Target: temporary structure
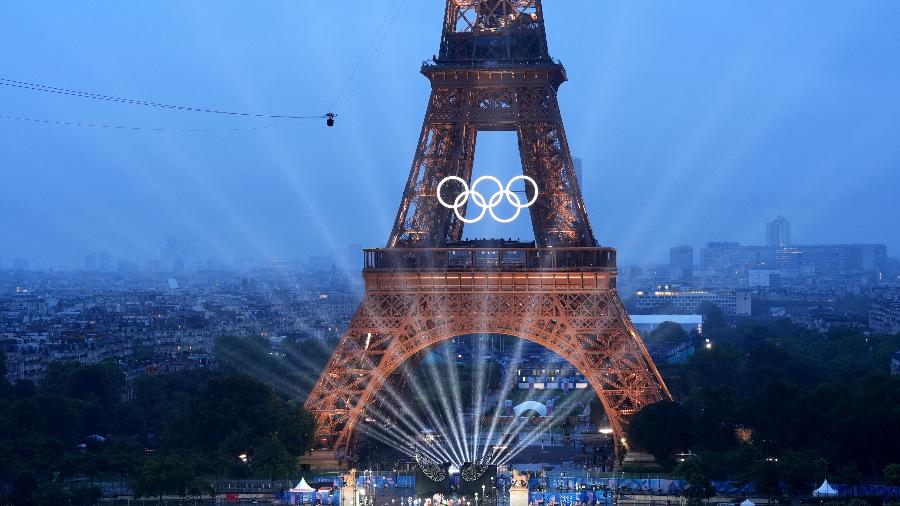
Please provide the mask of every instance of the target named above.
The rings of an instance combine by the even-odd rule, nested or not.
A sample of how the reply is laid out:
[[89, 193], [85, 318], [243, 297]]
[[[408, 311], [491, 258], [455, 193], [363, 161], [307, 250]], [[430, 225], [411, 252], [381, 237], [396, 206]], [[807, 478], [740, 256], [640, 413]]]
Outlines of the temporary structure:
[[813, 496], [819, 497], [826, 496], [834, 496], [838, 495], [838, 491], [830, 485], [826, 479], [821, 486], [817, 489], [813, 491]]
[[301, 478], [301, 481], [294, 487], [289, 491], [292, 493], [307, 494], [316, 492], [316, 490], [311, 487], [305, 480], [305, 478]]
[[518, 405], [513, 408], [516, 417], [520, 416], [527, 411], [533, 411], [542, 417], [547, 416], [548, 410], [546, 405], [536, 401], [526, 401]]
[[755, 503], [754, 503], [748, 499], [745, 499], [741, 504], [740, 502], [740, 506], [755, 506]]

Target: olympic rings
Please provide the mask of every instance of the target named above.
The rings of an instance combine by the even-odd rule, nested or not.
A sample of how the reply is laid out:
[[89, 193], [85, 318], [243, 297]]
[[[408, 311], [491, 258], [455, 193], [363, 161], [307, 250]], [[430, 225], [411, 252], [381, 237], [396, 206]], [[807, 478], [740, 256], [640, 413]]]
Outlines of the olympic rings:
[[[436, 195], [440, 204], [446, 208], [452, 209], [458, 219], [467, 224], [480, 222], [488, 212], [494, 220], [500, 223], [509, 223], [518, 218], [522, 210], [530, 207], [536, 202], [539, 192], [537, 183], [531, 178], [524, 175], [513, 177], [504, 188], [500, 180], [492, 176], [483, 176], [475, 180], [470, 189], [466, 180], [456, 176], [448, 176], [439, 183], [436, 190]], [[533, 185], [534, 191], [533, 196], [527, 203], [523, 204], [519, 196], [511, 190], [512, 185], [519, 180], [523, 180]], [[446, 202], [441, 195], [441, 191], [444, 185], [451, 181], [455, 181], [461, 184], [464, 189], [454, 200], [452, 204]], [[517, 210], [511, 218], [501, 218], [496, 215], [494, 210], [504, 199]], [[480, 207], [481, 211], [478, 216], [472, 219], [468, 219], [459, 212], [466, 204], [471, 199], [474, 204]], [[477, 186], [485, 181], [489, 181], [497, 185], [498, 191], [492, 194], [487, 200], [484, 195], [477, 191]]]

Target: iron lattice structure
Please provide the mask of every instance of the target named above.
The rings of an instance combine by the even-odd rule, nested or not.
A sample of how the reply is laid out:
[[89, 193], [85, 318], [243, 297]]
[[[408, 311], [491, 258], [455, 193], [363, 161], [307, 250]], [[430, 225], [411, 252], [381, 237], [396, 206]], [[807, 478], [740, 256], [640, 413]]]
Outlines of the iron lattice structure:
[[[366, 292], [362, 303], [305, 404], [317, 419], [317, 447], [338, 450], [346, 447], [368, 403], [379, 401], [378, 393], [392, 373], [415, 354], [454, 337], [478, 333], [506, 334], [534, 341], [561, 355], [583, 373], [603, 404], [618, 442], [623, 436], [628, 417], [643, 406], [671, 396], [623, 308], [615, 288], [615, 250], [598, 246], [587, 216], [568, 147], [556, 93], [566, 78], [564, 67], [548, 55], [541, 0], [448, 0], [439, 55], [423, 65], [422, 72], [431, 81], [432, 91], [418, 146], [387, 249], [366, 251], [364, 274]], [[538, 182], [539, 197], [530, 210], [535, 238], [534, 248], [460, 247], [464, 223], [436, 199], [437, 184], [449, 175], [471, 182], [477, 132], [483, 130], [517, 131], [523, 173]], [[461, 185], [450, 182], [443, 187], [445, 202], [461, 192]]]

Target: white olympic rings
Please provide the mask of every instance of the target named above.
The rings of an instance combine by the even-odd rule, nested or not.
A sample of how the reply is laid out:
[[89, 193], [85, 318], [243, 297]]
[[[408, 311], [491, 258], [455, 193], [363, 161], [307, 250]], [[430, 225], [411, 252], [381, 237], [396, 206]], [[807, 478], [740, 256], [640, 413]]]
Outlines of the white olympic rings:
[[[481, 221], [488, 212], [495, 221], [502, 223], [509, 223], [517, 219], [523, 209], [530, 207], [536, 202], [539, 192], [536, 182], [528, 176], [522, 175], [512, 178], [504, 187], [500, 180], [492, 176], [484, 176], [477, 178], [470, 188], [466, 180], [456, 176], [448, 176], [439, 183], [436, 190], [437, 199], [445, 208], [452, 209], [459, 220], [467, 224], [471, 224]], [[510, 189], [517, 180], [524, 180], [532, 185], [534, 189], [533, 197], [524, 205], [519, 196]], [[449, 181], [455, 181], [460, 183], [464, 189], [454, 200], [452, 204], [447, 203], [441, 196], [442, 187]], [[507, 219], [499, 218], [494, 211], [504, 198], [516, 209], [512, 217]], [[479, 184], [486, 180], [495, 183], [499, 190], [486, 200], [483, 194], [476, 190]], [[473, 203], [481, 208], [481, 212], [476, 218], [468, 219], [459, 211], [466, 205], [470, 197]]]

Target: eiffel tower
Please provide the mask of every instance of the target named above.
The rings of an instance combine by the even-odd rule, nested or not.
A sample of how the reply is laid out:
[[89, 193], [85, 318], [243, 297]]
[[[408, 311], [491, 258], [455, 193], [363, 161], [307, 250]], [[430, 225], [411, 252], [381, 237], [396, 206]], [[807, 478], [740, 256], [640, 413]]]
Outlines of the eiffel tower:
[[[605, 409], [617, 446], [625, 443], [624, 430], [631, 415], [646, 405], [671, 396], [616, 293], [616, 250], [598, 244], [590, 224], [572, 162], [557, 99], [557, 91], [567, 78], [564, 66], [549, 56], [541, 0], [447, 0], [439, 55], [426, 62], [420, 71], [431, 81], [432, 90], [416, 153], [387, 248], [364, 250], [365, 295], [362, 303], [304, 405], [317, 419], [315, 448], [345, 453], [366, 408], [398, 367], [420, 352], [455, 337], [472, 334], [504, 334], [533, 341], [559, 354], [583, 374]], [[535, 243], [462, 242], [466, 205], [459, 214], [447, 206], [471, 185], [476, 139], [478, 131], [517, 131], [523, 174], [536, 182], [537, 189], [525, 184]], [[438, 198], [439, 185], [449, 176], [459, 177], [440, 187], [442, 200]]]

